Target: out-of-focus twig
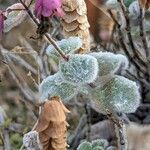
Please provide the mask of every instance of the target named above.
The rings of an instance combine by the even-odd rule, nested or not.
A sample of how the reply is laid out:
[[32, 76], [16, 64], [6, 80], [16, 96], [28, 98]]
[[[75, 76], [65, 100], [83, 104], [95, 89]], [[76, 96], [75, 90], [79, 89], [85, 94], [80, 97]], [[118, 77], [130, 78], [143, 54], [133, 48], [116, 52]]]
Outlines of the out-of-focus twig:
[[125, 131], [125, 126], [122, 120], [123, 119], [121, 119], [116, 115], [112, 113], [108, 110], [106, 110], [106, 114], [109, 120], [113, 123], [116, 130], [117, 142], [117, 149], [120, 150], [127, 150], [127, 139]]
[[130, 45], [132, 52], [133, 50], [134, 56], [134, 57], [138, 59], [139, 62], [140, 60], [140, 62], [145, 69], [146, 65], [145, 67], [146, 63], [142, 60], [144, 59], [141, 59], [141, 58], [137, 52], [137, 50], [134, 44], [133, 39], [131, 33], [131, 28], [129, 16], [128, 13], [129, 15], [128, 11], [123, 2], [123, 0], [117, 0], [120, 5], [122, 12], [126, 22], [126, 27], [127, 35], [129, 43], [129, 47]]
[[122, 34], [124, 34], [121, 29], [121, 26], [115, 18], [113, 14], [112, 15], [111, 11], [107, 11], [111, 14], [110, 15], [116, 24], [117, 28], [119, 33], [118, 34], [120, 43], [123, 49], [123, 50], [128, 57], [130, 62], [135, 66], [137, 70], [141, 71], [142, 73], [147, 75], [146, 70], [142, 67], [141, 66], [138, 62], [137, 64], [137, 60], [136, 62], [134, 58], [133, 57], [133, 55], [132, 57], [124, 41], [124, 35]]
[[144, 30], [144, 21], [143, 23], [144, 19], [144, 12], [142, 8], [140, 6], [140, 18], [139, 22], [140, 30], [140, 34], [143, 44], [143, 45], [147, 59], [149, 56], [149, 51], [147, 42], [146, 37]]
[[17, 62], [17, 64], [22, 66], [26, 68], [26, 69], [30, 71], [36, 75], [37, 73], [36, 69], [33, 67], [22, 58], [20, 56], [16, 55], [15, 55], [7, 50], [3, 48], [3, 53], [4, 55], [8, 55], [10, 58], [11, 59], [12, 59]]

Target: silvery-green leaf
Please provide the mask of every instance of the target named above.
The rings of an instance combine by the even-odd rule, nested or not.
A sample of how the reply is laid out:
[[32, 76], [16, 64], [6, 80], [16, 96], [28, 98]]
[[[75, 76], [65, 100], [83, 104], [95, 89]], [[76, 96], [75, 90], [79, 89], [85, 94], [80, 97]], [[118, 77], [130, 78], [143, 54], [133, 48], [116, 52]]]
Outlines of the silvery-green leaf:
[[99, 77], [104, 76], [108, 74], [115, 73], [117, 71], [118, 71], [119, 68], [122, 67], [122, 69], [127, 69], [128, 65], [128, 60], [126, 56], [119, 54], [114, 54], [110, 52], [93, 52], [95, 53], [90, 53], [90, 55], [96, 58], [98, 62], [99, 68], [99, 74], [98, 72]]
[[[79, 49], [82, 45], [82, 40], [78, 37], [70, 37], [67, 39], [63, 39], [60, 41], [55, 42], [57, 43], [57, 44], [65, 54], [73, 53], [74, 52]], [[53, 56], [53, 55], [58, 57], [59, 55], [56, 51], [53, 45], [49, 45], [46, 50], [47, 55]]]
[[92, 148], [100, 146], [101, 147], [106, 148], [109, 144], [107, 140], [103, 139], [98, 139], [93, 141], [92, 142]]
[[63, 101], [67, 101], [74, 97], [76, 95], [77, 91], [77, 87], [73, 85], [71, 85], [68, 83], [64, 82], [64, 81], [61, 77], [59, 73], [56, 73], [56, 74], [49, 76], [45, 79], [42, 82], [39, 87], [40, 96], [40, 100], [43, 101], [47, 100], [49, 96], [50, 97], [55, 96], [60, 96]]
[[92, 150], [92, 147], [91, 143], [84, 141], [86, 142], [82, 142], [78, 147], [77, 150]]
[[92, 90], [92, 89], [88, 92], [91, 92], [91, 95], [92, 97], [102, 110], [103, 111], [106, 109], [110, 109], [114, 111], [128, 113], [134, 112], [137, 108], [139, 106], [140, 100], [140, 96], [139, 92], [138, 87], [135, 82], [132, 81], [124, 77], [118, 76], [116, 76], [108, 82], [102, 87], [100, 88], [98, 87]]
[[59, 64], [60, 72], [61, 74], [65, 81], [70, 82], [70, 83], [76, 85], [82, 85], [84, 84], [93, 82], [97, 77], [98, 71], [98, 63], [96, 59], [93, 56], [81, 54], [73, 54], [69, 56], [69, 60], [67, 61], [63, 61], [65, 60], [60, 61], [60, 66]]

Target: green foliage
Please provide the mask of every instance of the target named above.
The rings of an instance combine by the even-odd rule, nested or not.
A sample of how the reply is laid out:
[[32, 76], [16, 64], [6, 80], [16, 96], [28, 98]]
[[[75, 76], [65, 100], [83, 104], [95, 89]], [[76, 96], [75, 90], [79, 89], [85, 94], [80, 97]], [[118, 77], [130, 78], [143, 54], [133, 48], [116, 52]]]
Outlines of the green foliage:
[[126, 69], [128, 65], [128, 61], [126, 57], [124, 55], [118, 54], [114, 54], [110, 52], [93, 52], [95, 53], [91, 53], [89, 54], [93, 56], [97, 59], [99, 67], [99, 77], [104, 76], [111, 73], [115, 73], [122, 65], [122, 69]]
[[[65, 54], [73, 53], [74, 52], [79, 49], [82, 45], [82, 40], [78, 37], [69, 37], [68, 39], [64, 39], [60, 41], [55, 42], [57, 43], [57, 44]], [[60, 57], [59, 56], [59, 55], [56, 51], [53, 45], [49, 45], [46, 50], [47, 55], [54, 56]]]
[[107, 140], [103, 139], [99, 139], [92, 141], [92, 143], [85, 141], [80, 144], [77, 149], [78, 150], [102, 150], [107, 149], [105, 148], [109, 145], [108, 144]]
[[64, 82], [64, 81], [61, 77], [59, 73], [55, 73], [57, 74], [49, 76], [47, 78], [43, 80], [39, 87], [40, 96], [40, 100], [43, 101], [47, 99], [48, 99], [49, 95], [50, 97], [55, 96], [60, 96], [62, 100], [67, 101], [65, 100], [70, 100], [76, 93], [77, 89], [74, 85], [70, 85], [69, 83]]
[[91, 143], [90, 143], [86, 141], [82, 142], [78, 147], [77, 150], [92, 150], [92, 146]]
[[140, 96], [138, 90], [136, 83], [126, 78], [120, 76], [116, 76], [108, 82], [102, 87], [100, 88], [98, 87], [90, 91], [92, 96], [102, 109], [110, 109], [114, 111], [128, 113], [134, 112], [139, 105]]
[[93, 82], [97, 77], [98, 71], [98, 63], [96, 59], [92, 56], [88, 55], [77, 54], [71, 55], [70, 56], [68, 61], [66, 61], [62, 60], [60, 63], [60, 72], [65, 81], [72, 83], [70, 84], [78, 85], [82, 85], [84, 84]]
[[12, 135], [11, 133], [10, 140], [11, 138], [11, 143], [14, 150], [17, 150], [21, 147], [22, 143], [22, 136], [21, 135], [17, 133], [13, 133]]
[[99, 139], [92, 141], [92, 147], [102, 147], [106, 148], [108, 145], [108, 141], [104, 139]]

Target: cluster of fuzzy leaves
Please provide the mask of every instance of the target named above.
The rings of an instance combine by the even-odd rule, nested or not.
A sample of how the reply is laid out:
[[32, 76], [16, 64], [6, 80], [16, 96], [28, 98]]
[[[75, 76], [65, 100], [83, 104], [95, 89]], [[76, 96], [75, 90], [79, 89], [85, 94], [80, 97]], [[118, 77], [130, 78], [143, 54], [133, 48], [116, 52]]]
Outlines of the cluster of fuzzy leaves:
[[91, 142], [93, 143], [87, 142], [86, 141], [81, 143], [78, 147], [77, 150], [105, 150], [106, 148], [107, 146], [108, 148], [108, 144], [107, 140], [103, 139], [97, 139], [99, 140], [95, 140]]
[[[108, 52], [95, 52], [87, 54], [75, 54], [74, 52], [81, 47], [82, 44], [80, 39], [76, 37], [70, 37], [72, 38], [65, 39], [58, 42], [57, 43], [64, 52], [66, 54], [68, 54], [68, 62], [60, 58], [59, 65], [59, 71], [55, 74], [48, 77], [40, 84], [39, 89], [41, 96], [41, 102], [53, 96], [60, 96], [63, 101], [67, 101], [74, 97], [79, 91], [80, 93], [82, 88], [83, 90], [87, 89], [88, 93], [91, 97], [91, 99], [95, 100], [101, 107], [99, 108], [111, 109], [115, 111], [120, 111], [128, 113], [134, 111], [138, 107], [139, 103], [140, 96], [139, 95], [138, 88], [135, 82], [129, 80], [123, 77], [114, 75], [120, 69], [126, 70], [128, 66], [128, 62], [127, 58], [123, 55], [119, 54], [115, 54]], [[55, 53], [54, 47], [50, 45], [47, 49], [47, 55], [55, 55], [58, 57], [57, 53]], [[98, 84], [95, 88], [88, 88], [87, 84], [91, 83]]]

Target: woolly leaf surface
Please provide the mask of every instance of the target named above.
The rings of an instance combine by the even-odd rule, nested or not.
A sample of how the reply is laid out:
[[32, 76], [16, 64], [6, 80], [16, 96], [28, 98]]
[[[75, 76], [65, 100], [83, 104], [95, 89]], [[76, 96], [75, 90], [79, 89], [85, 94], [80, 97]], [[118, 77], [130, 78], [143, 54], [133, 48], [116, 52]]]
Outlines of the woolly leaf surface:
[[[73, 53], [74, 52], [79, 49], [82, 45], [82, 40], [78, 37], [69, 37], [68, 39], [64, 39], [60, 41], [55, 42], [57, 43], [57, 44], [65, 54]], [[58, 57], [59, 55], [56, 51], [53, 45], [49, 45], [46, 50], [46, 53], [51, 56], [53, 56], [53, 55]]]
[[92, 150], [105, 150], [104, 147], [99, 146], [95, 146], [97, 147], [92, 148]]
[[69, 60], [67, 61], [62, 60], [60, 63], [60, 71], [62, 76], [66, 81], [76, 85], [80, 85], [93, 82], [97, 77], [98, 71], [98, 63], [96, 59], [93, 56], [80, 54], [69, 55]]
[[135, 82], [132, 81], [126, 78], [120, 76], [116, 76], [112, 79], [101, 88], [96, 88], [92, 90], [91, 91], [92, 96], [100, 107], [102, 110], [103, 108], [102, 112], [105, 109], [110, 109], [114, 111], [128, 113], [134, 112], [137, 108], [139, 106], [140, 98], [138, 87]]
[[91, 143], [84, 141], [86, 142], [82, 142], [78, 147], [77, 150], [92, 150], [92, 147]]
[[122, 69], [126, 69], [128, 66], [128, 62], [127, 58], [123, 55], [119, 54], [114, 54], [110, 52], [93, 52], [95, 53], [91, 53], [89, 54], [93, 56], [97, 59], [99, 67], [99, 76], [104, 76], [111, 73], [115, 73], [122, 65]]
[[93, 149], [95, 147], [101, 147], [106, 148], [108, 145], [108, 141], [104, 139], [99, 139], [92, 141], [92, 145]]
[[77, 89], [74, 85], [70, 85], [69, 83], [64, 82], [59, 73], [56, 73], [56, 74], [49, 76], [45, 79], [42, 82], [39, 87], [40, 97], [41, 101], [43, 101], [47, 99], [48, 99], [49, 95], [50, 97], [55, 96], [60, 96], [62, 100], [66, 101], [71, 99], [72, 97], [76, 95], [77, 91]]

